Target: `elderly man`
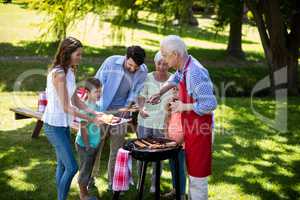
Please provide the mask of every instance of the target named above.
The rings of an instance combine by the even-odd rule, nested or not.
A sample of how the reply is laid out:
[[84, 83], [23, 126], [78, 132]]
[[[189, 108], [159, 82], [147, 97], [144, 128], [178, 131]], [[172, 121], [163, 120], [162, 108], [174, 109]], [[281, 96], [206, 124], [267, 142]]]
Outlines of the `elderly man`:
[[211, 174], [212, 152], [211, 141], [212, 143], [212, 131], [213, 117], [212, 113], [215, 109], [217, 105], [216, 99], [213, 93], [213, 85], [210, 79], [208, 71], [193, 57], [188, 54], [185, 43], [183, 41], [179, 36], [171, 35], [165, 38], [161, 41], [160, 48], [162, 56], [169, 66], [175, 68], [177, 71], [160, 90], [160, 92], [150, 97], [149, 101], [154, 104], [159, 102], [161, 96], [167, 91], [175, 86], [179, 86], [179, 100], [171, 104], [171, 108], [173, 112], [181, 112], [181, 122], [183, 127], [186, 156], [187, 169], [189, 176], [189, 198], [192, 200], [204, 200], [208, 199], [208, 182], [207, 177]]
[[[129, 113], [121, 113], [117, 111], [121, 108], [128, 107], [135, 102], [147, 76], [148, 69], [144, 63], [145, 55], [144, 49], [139, 46], [131, 46], [127, 48], [127, 52], [125, 56], [115, 55], [108, 58], [102, 64], [95, 77], [101, 81], [103, 88], [100, 103], [100, 111], [113, 113], [120, 117], [124, 117]], [[127, 132], [127, 127], [125, 123], [120, 125], [112, 126], [104, 126], [102, 130], [102, 135], [104, 138], [101, 143], [94, 166], [92, 177], [99, 175], [100, 161], [101, 152], [104, 145], [104, 140], [106, 137], [110, 137], [110, 152], [108, 166], [108, 189], [111, 190], [115, 163], [118, 149], [125, 143], [125, 135]], [[93, 182], [91, 180], [90, 187]]]

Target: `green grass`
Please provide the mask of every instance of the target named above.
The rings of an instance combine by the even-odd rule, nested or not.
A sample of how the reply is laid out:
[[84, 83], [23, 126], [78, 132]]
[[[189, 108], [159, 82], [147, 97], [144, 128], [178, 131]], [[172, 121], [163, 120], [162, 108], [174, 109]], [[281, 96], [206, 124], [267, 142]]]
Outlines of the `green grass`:
[[[267, 68], [246, 66], [242, 68], [226, 67], [219, 68], [217, 67], [211, 67], [208, 62], [206, 66], [215, 85], [219, 90], [219, 95], [221, 92], [222, 83], [226, 84], [233, 83], [235, 86], [229, 87], [226, 94], [229, 96], [249, 96], [250, 93], [254, 85], [260, 80], [267, 75]], [[26, 61], [22, 60], [16, 61], [0, 61], [0, 72], [8, 76], [0, 76], [0, 91], [13, 91], [18, 78], [22, 77], [22, 74], [29, 72], [32, 70], [40, 70], [45, 73], [47, 73], [47, 68], [51, 62], [49, 58], [44, 61], [43, 60], [31, 61], [32, 60]], [[82, 63], [79, 67], [77, 73], [77, 80], [80, 81], [90, 76], [94, 76], [103, 60], [103, 58], [85, 58]], [[46, 81], [46, 76], [37, 74], [29, 76], [22, 82], [20, 90], [25, 91], [40, 91], [44, 90]], [[154, 66], [152, 62], [148, 61], [147, 60], [147, 64], [150, 71], [152, 71]]]
[[[209, 62], [205, 65], [209, 71], [212, 80], [215, 86], [217, 95], [221, 96], [223, 88], [229, 85], [233, 85], [226, 89], [226, 96], [249, 96], [255, 84], [269, 74], [266, 68], [257, 66], [245, 66], [241, 68], [233, 67], [217, 67], [211, 66]], [[32, 71], [38, 74], [27, 76], [21, 83], [20, 91], [42, 91], [45, 89], [47, 68], [51, 63], [51, 59], [49, 58], [44, 60], [38, 60], [34, 61], [30, 60], [0, 61], [0, 72], [6, 76], [0, 76], [0, 91], [14, 91], [15, 86], [18, 81], [23, 75]], [[81, 81], [89, 77], [94, 76], [103, 61], [104, 57], [85, 57], [82, 62], [77, 71], [77, 81]], [[151, 72], [154, 68], [153, 63], [150, 61], [145, 62]], [[257, 94], [261, 96], [268, 94], [268, 90], [265, 90]], [[45, 74], [39, 74], [41, 72]], [[112, 53], [108, 55], [113, 55]]]
[[[229, 98], [224, 102], [219, 101], [219, 106], [216, 112], [216, 132], [213, 159], [213, 174], [209, 180], [209, 199], [241, 199], [246, 200], [273, 199], [297, 199], [300, 194], [300, 148], [299, 144], [300, 136], [300, 126], [298, 122], [300, 115], [300, 98], [291, 98], [288, 103], [288, 132], [282, 133], [276, 131], [260, 121], [252, 112], [250, 108], [250, 98]], [[8, 107], [19, 106], [35, 107], [36, 103], [36, 93], [18, 92], [15, 99], [12, 93], [0, 92], [1, 113], [0, 138], [0, 199], [11, 199], [22, 200], [37, 199], [42, 200], [55, 199], [55, 184], [54, 180], [55, 166], [55, 153], [43, 133], [39, 139], [32, 140], [30, 136], [34, 125], [34, 120], [23, 120], [15, 121], [13, 113], [8, 111]], [[106, 191], [107, 185], [107, 174], [106, 165], [108, 161], [109, 148], [106, 143], [101, 164], [101, 175], [96, 182], [97, 190], [92, 191], [94, 195], [99, 195], [104, 199], [111, 199], [111, 194]], [[267, 117], [273, 117], [275, 102], [271, 99], [255, 99], [254, 104], [255, 109]], [[169, 191], [171, 184], [170, 174], [167, 163], [163, 169], [161, 188], [163, 192]], [[75, 177], [71, 186], [70, 199], [78, 199], [78, 190]], [[130, 191], [126, 193], [123, 199], [134, 199], [136, 192], [135, 187], [131, 187]], [[146, 187], [146, 199], [154, 199], [149, 192], [150, 171], [147, 176]], [[134, 137], [134, 133], [129, 133], [129, 137]], [[71, 138], [74, 142], [74, 133]], [[134, 170], [136, 166], [134, 162]]]

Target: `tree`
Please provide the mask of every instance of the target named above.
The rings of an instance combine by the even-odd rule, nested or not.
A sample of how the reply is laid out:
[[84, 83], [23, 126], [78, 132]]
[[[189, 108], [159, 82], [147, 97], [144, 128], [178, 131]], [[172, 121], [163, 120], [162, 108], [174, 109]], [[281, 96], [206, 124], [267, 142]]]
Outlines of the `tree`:
[[46, 28], [46, 31], [42, 35], [43, 39], [44, 38], [50, 35], [48, 34], [53, 34], [54, 40], [58, 42], [65, 38], [66, 38], [68, 28], [73, 25], [75, 21], [83, 17], [92, 7], [88, 5], [88, 0], [67, 0], [69, 1], [61, 0], [34, 0], [30, 3], [32, 7], [40, 12], [46, 12], [47, 15], [45, 21], [40, 24], [41, 28]]
[[230, 56], [238, 58], [244, 58], [244, 53], [242, 49], [242, 27], [244, 12], [244, 2], [241, 0], [218, 0], [217, 3], [217, 22], [215, 25], [217, 28], [224, 29], [225, 26], [229, 24], [230, 29], [229, 34], [229, 38], [227, 46], [227, 52]]
[[266, 58], [269, 68], [269, 73], [271, 84], [271, 89], [274, 94], [276, 85], [279, 81], [277, 76], [274, 76], [274, 72], [287, 66], [287, 87], [290, 95], [298, 95], [297, 81], [298, 77], [298, 64], [300, 41], [300, 1], [296, 0], [282, 1], [284, 0], [246, 0], [246, 4], [253, 14], [260, 36]]
[[116, 0], [110, 4], [118, 8], [117, 14], [114, 18], [114, 21], [121, 22], [127, 20], [134, 23], [138, 22], [138, 11], [148, 11], [152, 13], [154, 12], [158, 14], [158, 21], [164, 24], [170, 21], [176, 21], [176, 25], [185, 25], [198, 26], [198, 21], [194, 16], [192, 6], [193, 8], [193, 0], [154, 0], [150, 1], [146, 0]]
[[175, 20], [178, 20], [179, 24], [185, 24], [193, 26], [198, 26], [198, 22], [196, 18], [194, 17], [193, 8], [193, 0], [176, 0], [175, 3], [175, 9], [173, 13], [174, 13]]
[[144, 5], [141, 4], [147, 3], [143, 0], [114, 0], [116, 1], [112, 1], [110, 5], [111, 5], [117, 8], [117, 13], [113, 19], [116, 23], [116, 24], [120, 24], [125, 21], [128, 21], [133, 23], [137, 23], [138, 21], [138, 14], [141, 9], [142, 11]]

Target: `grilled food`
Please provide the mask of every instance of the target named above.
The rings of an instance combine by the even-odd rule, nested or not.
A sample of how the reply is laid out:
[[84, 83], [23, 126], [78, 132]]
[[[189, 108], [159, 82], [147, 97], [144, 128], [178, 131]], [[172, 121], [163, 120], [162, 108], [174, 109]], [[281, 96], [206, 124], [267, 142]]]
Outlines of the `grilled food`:
[[118, 117], [113, 116], [115, 115], [109, 114], [104, 114], [102, 117], [102, 121], [107, 124], [111, 124], [118, 123], [121, 119]]
[[146, 139], [138, 139], [134, 141], [134, 143], [137, 148], [146, 149], [162, 149], [166, 148], [175, 147], [177, 146], [177, 143], [174, 141], [167, 140], [159, 138], [151, 138], [153, 139], [148, 138]]

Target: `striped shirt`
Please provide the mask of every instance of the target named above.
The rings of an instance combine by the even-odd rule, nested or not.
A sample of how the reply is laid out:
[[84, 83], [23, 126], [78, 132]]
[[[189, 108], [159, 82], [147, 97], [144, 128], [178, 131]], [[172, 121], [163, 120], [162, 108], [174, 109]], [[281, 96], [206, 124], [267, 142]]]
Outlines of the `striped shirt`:
[[[202, 66], [198, 60], [191, 56], [191, 60], [187, 69], [185, 69], [186, 73], [186, 81], [187, 91], [189, 95], [195, 99], [195, 102], [193, 106], [193, 111], [200, 115], [203, 115], [207, 113], [212, 113], [212, 111], [216, 109], [217, 105], [217, 101], [215, 96], [213, 92], [213, 85], [208, 73], [207, 69]], [[173, 84], [178, 85], [183, 78], [184, 71], [182, 67], [181, 69], [176, 70], [175, 74], [170, 77], [168, 81]]]

